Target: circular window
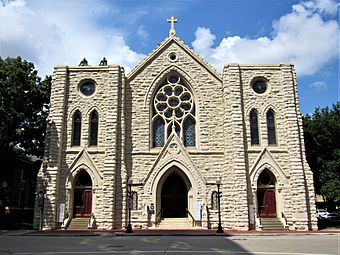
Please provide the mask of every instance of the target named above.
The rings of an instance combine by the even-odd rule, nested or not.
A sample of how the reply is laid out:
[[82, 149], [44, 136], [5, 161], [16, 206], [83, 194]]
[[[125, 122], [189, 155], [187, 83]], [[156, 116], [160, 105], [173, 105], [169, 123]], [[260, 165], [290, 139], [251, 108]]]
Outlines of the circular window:
[[167, 84], [166, 84], [158, 90], [156, 94], [154, 103], [155, 109], [159, 114], [164, 116], [168, 121], [174, 117], [180, 122], [186, 116], [191, 113], [194, 108], [193, 104], [193, 97], [190, 91], [184, 86], [178, 83], [180, 81], [180, 77], [175, 75], [171, 75], [166, 80]]
[[267, 82], [264, 80], [259, 80], [255, 81], [252, 85], [253, 90], [257, 93], [262, 94], [266, 91], [267, 87]]
[[95, 91], [95, 85], [93, 81], [87, 81], [80, 85], [80, 90], [83, 95], [88, 96], [92, 95]]
[[176, 53], [172, 52], [173, 53], [170, 53], [168, 57], [169, 57], [170, 62], [176, 62], [178, 59], [178, 57]]

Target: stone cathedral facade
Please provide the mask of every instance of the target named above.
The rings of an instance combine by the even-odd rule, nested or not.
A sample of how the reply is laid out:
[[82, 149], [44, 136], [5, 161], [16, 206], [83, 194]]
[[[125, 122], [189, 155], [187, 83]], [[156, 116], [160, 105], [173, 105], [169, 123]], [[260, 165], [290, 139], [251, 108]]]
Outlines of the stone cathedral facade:
[[36, 207], [35, 222], [37, 227], [41, 218], [43, 229], [66, 228], [77, 218], [88, 218], [88, 227], [100, 229], [118, 229], [126, 227], [130, 209], [132, 228], [161, 228], [163, 219], [172, 218], [176, 229], [176, 220], [186, 219], [196, 228], [216, 228], [218, 223], [218, 201], [217, 184], [220, 180], [220, 209], [223, 228], [236, 230], [261, 229], [265, 218], [275, 218], [290, 230], [301, 230], [316, 229], [316, 216], [312, 173], [306, 161], [301, 117], [297, 92], [296, 72], [292, 64], [253, 65], [225, 64], [222, 74], [218, 72], [179, 39], [176, 35], [172, 22], [169, 36], [161, 44], [126, 76], [123, 66], [109, 65], [104, 61], [98, 66], [58, 66], [54, 68], [51, 96], [51, 104], [44, 160], [38, 176], [37, 191], [43, 191], [45, 195], [44, 210]]

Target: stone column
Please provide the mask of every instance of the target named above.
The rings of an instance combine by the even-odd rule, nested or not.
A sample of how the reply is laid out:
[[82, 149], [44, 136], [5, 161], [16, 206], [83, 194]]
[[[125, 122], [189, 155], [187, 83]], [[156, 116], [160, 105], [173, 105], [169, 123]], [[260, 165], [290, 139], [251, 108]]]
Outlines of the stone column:
[[[46, 136], [45, 153], [42, 165], [37, 178], [37, 192], [42, 191], [45, 193], [45, 203], [43, 212], [43, 229], [52, 229], [56, 228], [58, 197], [59, 183], [58, 179], [62, 162], [64, 141], [64, 131], [66, 123], [65, 118], [65, 110], [68, 93], [68, 75], [69, 71], [67, 66], [60, 66], [55, 67], [52, 79], [52, 84], [50, 102], [50, 111], [48, 119]], [[37, 202], [36, 200], [34, 223], [34, 227], [38, 229], [40, 217], [40, 212], [37, 206]]]
[[246, 145], [244, 123], [243, 97], [240, 67], [238, 64], [230, 64], [224, 67], [223, 80], [223, 93], [225, 108], [224, 120], [225, 154], [225, 166], [223, 170], [222, 187], [222, 212], [224, 227], [229, 227], [240, 230], [248, 230], [249, 226], [248, 212], [247, 183]]

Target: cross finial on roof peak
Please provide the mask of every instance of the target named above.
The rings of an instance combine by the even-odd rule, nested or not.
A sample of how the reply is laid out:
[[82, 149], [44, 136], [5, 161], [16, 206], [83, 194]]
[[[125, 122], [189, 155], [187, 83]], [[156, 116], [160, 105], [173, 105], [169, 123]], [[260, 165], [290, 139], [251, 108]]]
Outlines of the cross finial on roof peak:
[[174, 16], [171, 16], [170, 19], [167, 19], [167, 22], [171, 24], [170, 30], [169, 33], [169, 37], [172, 36], [176, 36], [176, 32], [174, 28], [174, 24], [177, 23], [177, 18], [176, 20]]

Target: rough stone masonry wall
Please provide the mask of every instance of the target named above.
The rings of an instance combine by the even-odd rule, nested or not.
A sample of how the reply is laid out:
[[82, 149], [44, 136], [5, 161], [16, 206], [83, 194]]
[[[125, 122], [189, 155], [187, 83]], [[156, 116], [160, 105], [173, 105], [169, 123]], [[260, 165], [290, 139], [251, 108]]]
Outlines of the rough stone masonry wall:
[[[190, 56], [187, 51], [177, 44], [173, 43], [158, 53], [145, 67], [132, 77], [128, 77], [128, 82], [126, 106], [127, 108], [126, 114], [130, 115], [129, 121], [131, 121], [131, 125], [127, 125], [126, 142], [127, 148], [126, 165], [132, 168], [132, 176], [136, 185], [143, 180], [152, 167], [161, 150], [158, 148], [151, 148], [152, 144], [150, 136], [151, 132], [151, 113], [154, 92], [159, 88], [159, 82], [172, 70], [177, 71], [187, 82], [191, 90], [195, 96], [195, 103], [197, 111], [196, 117], [197, 123], [196, 129], [197, 135], [197, 145], [195, 149], [193, 148], [188, 149], [189, 154], [196, 167], [205, 178], [215, 178], [221, 174], [223, 167], [223, 149], [224, 144], [223, 137], [223, 99], [221, 96], [221, 81], [219, 75], [210, 73], [205, 67]], [[143, 193], [138, 195], [140, 207], [143, 212], [134, 212], [133, 214], [137, 220], [145, 220], [146, 205], [150, 205], [150, 197]], [[211, 193], [207, 194], [200, 194], [200, 199], [206, 201], [206, 205], [210, 204]], [[176, 52], [178, 59], [175, 63], [170, 61], [168, 56], [172, 52]]]
[[297, 87], [296, 76], [294, 68], [292, 65], [282, 65], [281, 69], [282, 75], [284, 78], [284, 89], [287, 96], [286, 103], [286, 112], [288, 136], [289, 138], [287, 144], [289, 151], [291, 166], [291, 194], [292, 204], [289, 227], [294, 230], [300, 230], [317, 229], [316, 222], [316, 214], [314, 192], [312, 173], [305, 158], [303, 130], [301, 114], [299, 109], [299, 105], [297, 93]]
[[223, 81], [224, 113], [224, 119], [223, 124], [224, 128], [225, 158], [225, 167], [222, 176], [222, 212], [223, 220], [226, 226], [224, 227], [241, 230], [248, 230], [249, 226], [248, 211], [247, 180], [247, 170], [245, 154], [246, 147], [244, 142], [245, 136], [244, 131], [243, 98], [240, 75], [239, 65], [235, 64], [231, 64], [224, 67]]
[[[43, 162], [37, 178], [37, 192], [42, 191], [45, 193], [45, 204], [43, 214], [43, 218], [44, 220], [42, 225], [43, 229], [52, 229], [56, 227], [58, 198], [60, 165], [62, 164], [61, 157], [63, 155], [64, 145], [63, 137], [64, 138], [63, 131], [65, 127], [65, 109], [66, 107], [65, 102], [67, 99], [67, 94], [64, 92], [68, 90], [67, 82], [68, 74], [68, 68], [60, 66], [55, 68], [54, 70], [52, 82], [50, 104], [50, 111], [47, 128], [46, 143], [45, 153]], [[37, 202], [36, 200], [34, 223], [34, 227], [38, 229], [40, 217], [40, 212], [37, 206]]]

